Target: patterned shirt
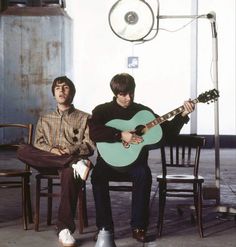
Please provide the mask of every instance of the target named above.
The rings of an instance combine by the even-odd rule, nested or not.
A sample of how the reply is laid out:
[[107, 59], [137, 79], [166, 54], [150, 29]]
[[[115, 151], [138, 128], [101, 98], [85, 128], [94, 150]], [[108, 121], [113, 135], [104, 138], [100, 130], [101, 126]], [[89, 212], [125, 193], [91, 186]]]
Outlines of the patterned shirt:
[[90, 118], [89, 114], [74, 108], [72, 104], [69, 109], [63, 112], [58, 109], [53, 112], [40, 117], [37, 123], [36, 127], [34, 145], [37, 148], [46, 151], [50, 151], [53, 147], [62, 148], [67, 148], [71, 154], [88, 155], [88, 156], [92, 154], [94, 149], [95, 149], [94, 144], [89, 137], [89, 129], [87, 123], [88, 118]]

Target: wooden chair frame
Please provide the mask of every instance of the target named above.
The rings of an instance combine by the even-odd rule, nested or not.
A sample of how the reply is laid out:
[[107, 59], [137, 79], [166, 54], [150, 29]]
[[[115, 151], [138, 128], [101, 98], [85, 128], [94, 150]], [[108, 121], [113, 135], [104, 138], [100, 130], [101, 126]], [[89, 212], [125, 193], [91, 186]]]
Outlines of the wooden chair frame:
[[[3, 189], [17, 188], [21, 188], [22, 194], [22, 210], [23, 226], [26, 231], [28, 228], [28, 222], [33, 224], [32, 213], [31, 201], [30, 188], [30, 179], [31, 173], [29, 165], [25, 164], [21, 169], [16, 168], [8, 169], [9, 168], [0, 169], [0, 178], [2, 177], [7, 178], [11, 178], [11, 180], [0, 181], [0, 188]], [[0, 129], [8, 128], [15, 129], [26, 129], [27, 133], [24, 137], [26, 138], [25, 143], [30, 144], [32, 143], [33, 125], [31, 124], [0, 124]], [[0, 144], [0, 148], [1, 152], [6, 152], [12, 151], [16, 152], [22, 140], [16, 140], [8, 142], [4, 142]]]
[[[166, 197], [185, 197], [183, 198], [192, 197], [194, 200], [194, 206], [198, 225], [198, 229], [200, 237], [203, 237], [202, 210], [202, 185], [204, 181], [203, 177], [198, 175], [200, 155], [201, 148], [205, 145], [205, 138], [200, 136], [192, 135], [180, 135], [173, 141], [161, 147], [162, 175], [157, 176], [157, 181], [159, 184], [159, 203], [158, 226], [158, 234], [159, 238], [162, 235]], [[182, 168], [191, 168], [192, 172], [191, 174], [186, 174], [181, 171], [181, 173], [176, 173], [177, 169], [178, 170]], [[176, 185], [180, 184], [184, 185], [189, 184], [191, 188], [178, 188], [180, 187], [171, 188], [167, 185]], [[169, 172], [171, 166], [176, 168], [173, 174]], [[167, 161], [167, 155], [170, 158]]]
[[[52, 219], [52, 203], [53, 197], [60, 197], [60, 192], [54, 192], [53, 189], [56, 186], [60, 186], [60, 179], [59, 174], [44, 174], [40, 173], [36, 175], [36, 194], [35, 215], [35, 231], [39, 231], [39, 227], [40, 207], [40, 198], [42, 197], [46, 197], [47, 199], [47, 225], [51, 225]], [[77, 211], [79, 223], [78, 225], [79, 233], [82, 234], [85, 226], [86, 228], [88, 225], [87, 209], [86, 194], [86, 181], [84, 181], [80, 189], [78, 196], [78, 204]], [[46, 182], [46, 186], [43, 185], [42, 182], [44, 179]]]

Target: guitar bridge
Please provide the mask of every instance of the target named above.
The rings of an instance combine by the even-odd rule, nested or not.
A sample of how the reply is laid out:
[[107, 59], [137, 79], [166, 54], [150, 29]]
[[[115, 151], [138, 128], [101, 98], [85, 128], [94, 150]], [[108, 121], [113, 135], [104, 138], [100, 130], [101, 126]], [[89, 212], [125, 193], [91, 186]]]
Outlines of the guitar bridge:
[[122, 143], [124, 147], [125, 148], [129, 148], [130, 146], [130, 144], [124, 141], [122, 141]]

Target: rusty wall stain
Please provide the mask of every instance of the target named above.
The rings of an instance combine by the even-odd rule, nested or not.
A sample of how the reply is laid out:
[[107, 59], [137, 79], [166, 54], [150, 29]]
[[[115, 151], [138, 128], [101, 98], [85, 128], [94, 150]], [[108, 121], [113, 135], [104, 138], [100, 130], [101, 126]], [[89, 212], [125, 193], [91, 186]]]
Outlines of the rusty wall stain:
[[20, 75], [20, 81], [19, 79], [22, 88], [24, 88], [28, 87], [28, 81], [29, 83], [28, 76], [29, 75], [23, 74]]
[[20, 18], [16, 18], [18, 19], [14, 19], [13, 22], [10, 23], [10, 28], [14, 29], [14, 31], [18, 31], [22, 32], [23, 29], [25, 31], [28, 32], [30, 31], [30, 28], [26, 26], [22, 23], [22, 19]]
[[47, 60], [51, 60], [55, 58], [59, 55], [59, 51], [61, 48], [61, 42], [57, 41], [53, 41], [51, 42], [47, 42], [46, 47]]

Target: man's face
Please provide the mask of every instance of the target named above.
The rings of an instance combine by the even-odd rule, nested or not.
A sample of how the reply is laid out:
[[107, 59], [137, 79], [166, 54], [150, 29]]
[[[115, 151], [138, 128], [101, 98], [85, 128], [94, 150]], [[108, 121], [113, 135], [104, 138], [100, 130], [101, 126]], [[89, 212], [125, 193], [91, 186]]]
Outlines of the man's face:
[[124, 108], [127, 108], [133, 101], [134, 97], [134, 93], [119, 93], [118, 95], [117, 93], [116, 101], [118, 104]]
[[57, 83], [54, 89], [55, 98], [58, 104], [67, 105], [69, 105], [71, 102], [70, 88], [66, 83], [62, 82], [63, 83]]

